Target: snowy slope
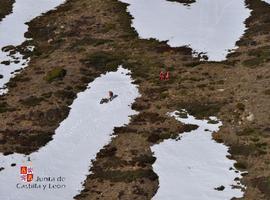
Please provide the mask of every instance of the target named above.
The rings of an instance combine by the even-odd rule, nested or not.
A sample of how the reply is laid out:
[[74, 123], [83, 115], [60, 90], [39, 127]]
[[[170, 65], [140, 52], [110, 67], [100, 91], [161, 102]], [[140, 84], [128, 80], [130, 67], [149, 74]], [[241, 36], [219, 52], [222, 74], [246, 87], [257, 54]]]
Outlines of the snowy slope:
[[219, 61], [224, 60], [229, 50], [235, 48], [235, 43], [242, 35], [245, 29], [244, 20], [250, 15], [250, 11], [245, 6], [244, 0], [198, 0], [188, 7], [176, 2], [171, 2], [164, 0], [119, 0], [129, 4], [128, 10], [134, 18], [133, 21], [133, 26], [137, 31], [141, 37], [146, 39], [151, 38], [155, 38], [162, 41], [168, 40], [168, 44], [174, 47], [188, 45], [196, 51], [199, 52], [206, 52], [210, 60], [215, 61]]
[[[14, 60], [9, 57], [8, 53], [2, 52], [2, 48], [9, 45], [13, 45], [15, 46], [19, 45], [26, 40], [23, 34], [27, 31], [28, 27], [25, 23], [30, 21], [43, 13], [55, 8], [57, 6], [64, 2], [64, 0], [16, 0], [13, 8], [13, 12], [5, 18], [0, 23], [0, 63], [3, 61]], [[12, 72], [23, 67], [26, 67], [27, 63], [27, 60], [22, 60], [22, 56], [19, 54], [15, 55], [17, 56], [20, 62], [16, 64], [12, 63], [13, 64], [7, 66], [2, 64], [0, 64], [0, 75], [4, 76], [0, 81], [0, 88], [2, 88], [9, 80], [12, 76]], [[6, 92], [6, 90], [0, 90], [0, 94]], [[28, 48], [33, 48], [32, 46]], [[21, 64], [26, 63], [23, 65]]]
[[[0, 155], [0, 166], [5, 168], [0, 174], [0, 200], [67, 200], [72, 199], [82, 188], [82, 182], [86, 179], [91, 159], [95, 159], [96, 153], [105, 145], [110, 141], [114, 126], [122, 126], [129, 123], [129, 116], [137, 113], [131, 109], [131, 105], [139, 95], [137, 87], [133, 85], [130, 75], [126, 75], [131, 72], [120, 67], [117, 72], [111, 72], [101, 76], [89, 84], [89, 88], [83, 92], [79, 93], [77, 98], [71, 106], [71, 110], [69, 116], [61, 123], [54, 136], [52, 141], [38, 151], [30, 155], [32, 162], [27, 162], [27, 157], [18, 154], [6, 156]], [[64, 177], [66, 181], [60, 182], [43, 182], [34, 181], [33, 183], [46, 184], [46, 189], [41, 188], [23, 189], [21, 188], [24, 183], [20, 179], [20, 166], [24, 165], [28, 166], [32, 164], [35, 178], [40, 177]], [[107, 104], [100, 104], [100, 99], [107, 95], [109, 89], [119, 96]], [[48, 184], [60, 184], [61, 189], [50, 189]], [[16, 167], [11, 167], [11, 163], [16, 163]]]
[[[243, 192], [239, 189], [232, 189], [232, 185], [241, 185], [233, 180], [237, 177], [241, 178], [241, 175], [233, 170], [230, 170], [235, 162], [227, 158], [229, 148], [222, 144], [216, 143], [212, 138], [212, 133], [218, 131], [221, 124], [221, 122], [214, 124], [209, 124], [207, 120], [198, 120], [189, 115], [186, 119], [178, 117], [176, 111], [170, 115], [174, 117], [179, 121], [185, 124], [194, 124], [199, 126], [198, 129], [188, 133], [181, 134], [181, 138], [179, 141], [173, 140], [167, 140], [159, 144], [155, 145], [151, 148], [158, 160], [154, 164], [153, 168], [159, 177], [160, 187], [153, 200], [177, 200], [181, 199], [186, 200], [229, 200], [234, 197], [243, 197]], [[218, 191], [214, 189], [224, 185], [226, 188], [222, 191]]]

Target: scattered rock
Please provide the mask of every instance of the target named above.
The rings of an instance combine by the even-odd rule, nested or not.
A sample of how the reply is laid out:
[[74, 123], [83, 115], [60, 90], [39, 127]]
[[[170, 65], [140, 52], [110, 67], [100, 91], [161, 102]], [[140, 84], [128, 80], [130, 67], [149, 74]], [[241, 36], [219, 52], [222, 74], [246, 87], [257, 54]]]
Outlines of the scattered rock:
[[247, 121], [252, 122], [254, 121], [254, 114], [252, 113], [248, 113], [250, 114], [246, 117]]
[[13, 152], [7, 151], [9, 152], [4, 152], [3, 155], [5, 156], [13, 154]]
[[53, 42], [53, 39], [50, 39], [47, 41], [49, 45], [50, 44]]
[[226, 90], [224, 89], [219, 89], [216, 91], [220, 92], [224, 92]]
[[215, 190], [222, 191], [226, 188], [222, 185], [223, 186], [220, 186], [216, 188], [215, 189]]
[[12, 45], [9, 45], [2, 48], [3, 53], [4, 52], [6, 52], [16, 49], [16, 47]]
[[1, 64], [6, 65], [10, 65], [10, 61], [2, 61]]

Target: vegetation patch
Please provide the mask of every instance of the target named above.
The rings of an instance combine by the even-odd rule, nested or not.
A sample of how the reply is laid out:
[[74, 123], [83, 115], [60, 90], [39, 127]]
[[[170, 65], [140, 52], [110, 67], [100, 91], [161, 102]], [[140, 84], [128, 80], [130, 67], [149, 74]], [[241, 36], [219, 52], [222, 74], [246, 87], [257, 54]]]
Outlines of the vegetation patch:
[[265, 195], [266, 199], [270, 199], [270, 177], [258, 177], [260, 178], [256, 178], [252, 180], [253, 184], [253, 186], [257, 188]]
[[0, 22], [2, 19], [3, 18], [12, 11], [12, 6], [15, 1], [16, 0], [3, 0], [2, 2], [1, 0], [0, 13]]
[[40, 97], [31, 96], [27, 98], [19, 101], [21, 102], [21, 103], [26, 106], [30, 107], [39, 105], [41, 101], [45, 100], [41, 97]]
[[144, 167], [148, 164], [152, 165], [156, 160], [156, 157], [154, 157], [151, 155], [143, 154], [145, 155], [141, 155], [137, 157], [132, 160], [133, 162], [138, 163], [138, 166], [143, 167]]
[[178, 107], [186, 109], [190, 115], [194, 116], [199, 119], [207, 118], [210, 116], [216, 116], [217, 114], [220, 110], [223, 105], [223, 103], [213, 102], [204, 102], [206, 103], [200, 102], [189, 102], [187, 103], [180, 103], [179, 102]]
[[[237, 144], [239, 145], [231, 145], [229, 152], [230, 154], [235, 155], [240, 155], [247, 156], [253, 154], [255, 154], [256, 150], [255, 146], [253, 145], [243, 145]], [[241, 166], [241, 163], [240, 164]]]
[[176, 2], [184, 4], [184, 5], [189, 6], [191, 4], [196, 2], [196, 0], [166, 0], [172, 2]]
[[264, 91], [265, 96], [266, 95], [270, 95], [270, 89], [268, 89]]
[[116, 55], [108, 52], [100, 51], [101, 52], [96, 52], [89, 55], [84, 59], [80, 61], [83, 63], [88, 67], [92, 67], [98, 70], [105, 71], [112, 71], [117, 69], [118, 65], [122, 64], [122, 62], [123, 58], [120, 56], [118, 56], [122, 54], [120, 53], [119, 53]]
[[14, 111], [15, 109], [10, 107], [6, 102], [0, 102], [0, 113], [4, 113], [10, 111]]
[[247, 164], [244, 162], [238, 162], [234, 164], [234, 167], [239, 170], [246, 170], [247, 168]]
[[86, 45], [90, 45], [97, 46], [112, 42], [112, 40], [105, 39], [101, 39], [89, 37], [86, 37], [82, 38], [81, 40], [81, 38], [77, 40], [72, 44], [71, 43], [70, 49], [73, 50], [78, 47], [81, 47]]
[[156, 180], [158, 177], [152, 170], [148, 170], [138, 169], [140, 170], [128, 171], [113, 170], [111, 171], [100, 171], [90, 175], [90, 177], [95, 179], [98, 178], [104, 180], [109, 180], [113, 182], [126, 182], [126, 183], [138, 180], [144, 178], [152, 180]]
[[245, 105], [242, 103], [237, 103], [236, 106], [238, 110], [243, 111], [245, 110]]
[[263, 61], [259, 58], [250, 58], [252, 59], [245, 60], [243, 63], [244, 66], [249, 67], [255, 67], [261, 64], [262, 62]]
[[184, 124], [183, 126], [183, 130], [180, 130], [181, 133], [186, 132], [190, 132], [199, 128], [199, 126], [198, 125], [188, 124]]
[[253, 135], [257, 133], [256, 132], [253, 128], [248, 127], [244, 128], [244, 129], [245, 130], [237, 132], [236, 135], [241, 136]]
[[48, 72], [46, 76], [45, 75], [44, 80], [50, 83], [56, 80], [61, 80], [65, 77], [66, 73], [66, 70], [62, 68], [56, 68], [52, 70], [53, 71]]

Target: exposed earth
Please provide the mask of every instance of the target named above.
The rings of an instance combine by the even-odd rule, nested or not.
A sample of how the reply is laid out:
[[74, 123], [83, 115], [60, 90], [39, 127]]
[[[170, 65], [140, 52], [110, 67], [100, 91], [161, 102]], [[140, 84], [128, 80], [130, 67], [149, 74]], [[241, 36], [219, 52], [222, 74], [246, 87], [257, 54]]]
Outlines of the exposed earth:
[[[133, 117], [129, 126], [115, 128], [113, 140], [99, 152], [91, 168], [92, 173], [84, 183], [85, 189], [75, 199], [136, 199], [145, 200], [153, 197], [158, 188], [158, 176], [153, 172], [152, 165], [155, 161], [149, 146], [170, 138], [176, 138], [178, 134], [196, 128], [188, 125], [180, 125], [174, 118], [168, 117], [166, 113], [186, 108], [190, 114], [202, 118], [217, 116], [224, 124], [221, 129], [214, 137], [219, 142], [223, 142], [230, 147], [231, 157], [239, 162], [234, 167], [248, 172], [242, 181], [247, 187], [243, 200], [270, 200], [270, 157], [269, 153], [270, 137], [270, 97], [270, 5], [260, 0], [246, 0], [247, 5], [252, 11], [251, 16], [246, 21], [247, 31], [237, 43], [239, 47], [236, 51], [230, 54], [225, 62], [204, 62], [192, 56], [192, 50], [186, 47], [172, 48], [165, 43], [154, 40], [141, 40], [131, 25], [131, 17], [126, 11], [126, 5], [115, 0], [69, 0], [56, 10], [52, 11], [30, 22], [27, 37], [34, 39], [30, 41], [36, 47], [33, 53], [28, 67], [8, 83], [9, 92], [0, 98], [0, 152], [7, 154], [14, 152], [29, 154], [49, 142], [60, 122], [67, 117], [70, 105], [76, 97], [77, 93], [84, 90], [88, 83], [106, 71], [115, 70], [121, 64], [132, 71], [132, 76], [139, 88], [141, 95], [132, 106], [139, 114]], [[171, 72], [171, 80], [159, 81], [160, 70]]]
[[16, 0], [1, 0], [0, 3], [1, 7], [0, 8], [0, 20], [1, 22], [3, 18], [11, 12], [12, 12], [12, 6], [15, 1]]

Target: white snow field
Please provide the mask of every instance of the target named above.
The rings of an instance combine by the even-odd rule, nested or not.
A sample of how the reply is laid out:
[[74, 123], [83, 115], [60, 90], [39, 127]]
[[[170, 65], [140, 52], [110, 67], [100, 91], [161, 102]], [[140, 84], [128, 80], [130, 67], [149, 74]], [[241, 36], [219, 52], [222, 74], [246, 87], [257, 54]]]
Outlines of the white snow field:
[[[129, 124], [130, 116], [138, 113], [130, 108], [136, 97], [140, 96], [136, 85], [132, 84], [133, 81], [129, 75], [130, 71], [119, 67], [116, 72], [109, 72], [94, 80], [85, 91], [80, 93], [71, 106], [71, 110], [69, 115], [60, 125], [57, 129], [52, 141], [38, 151], [31, 154], [30, 157], [32, 162], [28, 162], [27, 156], [16, 154], [6, 156], [0, 155], [0, 166], [5, 168], [0, 174], [0, 200], [67, 200], [71, 199], [80, 192], [83, 188], [82, 184], [86, 178], [86, 175], [90, 173], [89, 170], [90, 161], [96, 157], [97, 152], [110, 142], [114, 127]], [[20, 181], [20, 165], [33, 166], [34, 180], [38, 177], [63, 177], [66, 179], [61, 182], [53, 181], [33, 181], [29, 184], [37, 184], [46, 185], [45, 191], [43, 188], [20, 188], [28, 184]], [[119, 96], [107, 104], [100, 104], [101, 98], [108, 96], [109, 89]], [[60, 189], [50, 188], [53, 184], [59, 185]], [[11, 163], [16, 163], [16, 167], [11, 167]]]
[[[234, 170], [230, 170], [236, 162], [225, 157], [228, 155], [228, 147], [222, 144], [215, 142], [212, 138], [212, 134], [217, 131], [222, 124], [219, 122], [216, 124], [209, 124], [207, 120], [198, 120], [188, 114], [188, 118], [181, 118], [177, 115], [178, 111], [171, 113], [170, 115], [185, 124], [193, 124], [200, 127], [196, 130], [186, 133], [180, 135], [181, 139], [177, 141], [172, 139], [164, 141], [160, 144], [155, 145], [151, 148], [157, 158], [157, 159], [153, 166], [154, 170], [159, 175], [159, 188], [153, 200], [177, 200], [181, 199], [186, 200], [229, 200], [234, 197], [243, 197], [243, 192], [239, 189], [232, 189], [232, 185], [237, 185], [243, 187], [238, 181], [234, 181], [235, 178], [241, 178], [242, 176]], [[223, 186], [226, 188], [222, 191], [218, 191], [214, 189]]]
[[[27, 31], [28, 27], [25, 23], [30, 21], [36, 17], [40, 16], [41, 14], [53, 9], [57, 6], [64, 2], [64, 0], [16, 0], [13, 7], [13, 12], [5, 18], [0, 22], [0, 63], [3, 61], [16, 60], [16, 59], [10, 57], [8, 52], [3, 52], [2, 48], [6, 46], [11, 45], [15, 46], [19, 45], [26, 40], [23, 34]], [[23, 60], [21, 55], [18, 52], [15, 56], [20, 63], [15, 64], [13, 62], [9, 65], [0, 64], [0, 74], [4, 76], [0, 81], [0, 94], [6, 93], [8, 91], [5, 89], [3, 89], [4, 85], [8, 82], [13, 75], [12, 73], [16, 70], [26, 67], [29, 60]], [[28, 47], [32, 49], [34, 47]]]
[[189, 46], [198, 53], [205, 52], [210, 61], [220, 61], [225, 60], [229, 50], [236, 48], [235, 43], [243, 34], [246, 28], [244, 22], [246, 18], [250, 16], [250, 10], [246, 8], [244, 0], [196, 0], [196, 2], [188, 6], [175, 2], [171, 2], [164, 0], [119, 0], [122, 2], [130, 4], [128, 8], [129, 13], [134, 17], [132, 26], [136, 29], [140, 37], [146, 39], [155, 38], [161, 41], [167, 41], [170, 46], [175, 47], [188, 45]]

